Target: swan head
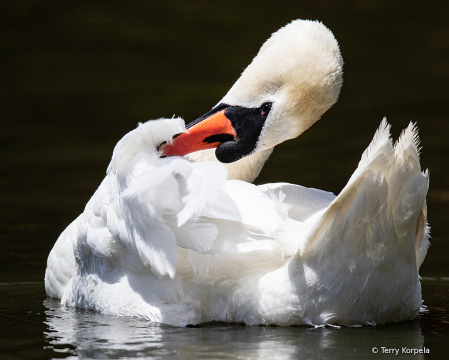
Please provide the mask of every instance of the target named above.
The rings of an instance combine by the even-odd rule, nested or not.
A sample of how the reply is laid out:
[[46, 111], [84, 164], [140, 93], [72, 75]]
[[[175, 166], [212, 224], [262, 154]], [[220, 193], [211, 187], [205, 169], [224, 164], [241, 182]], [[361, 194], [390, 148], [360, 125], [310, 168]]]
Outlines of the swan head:
[[216, 148], [215, 155], [220, 162], [230, 163], [259, 151], [271, 148], [284, 141], [297, 137], [314, 123], [337, 101], [342, 82], [343, 63], [338, 44], [331, 31], [320, 22], [304, 20], [296, 20], [274, 33], [263, 45], [256, 56], [222, 100], [210, 111], [187, 126], [187, 132], [180, 135], [163, 149], [163, 154], [167, 156], [176, 155], [185, 155], [194, 151]]

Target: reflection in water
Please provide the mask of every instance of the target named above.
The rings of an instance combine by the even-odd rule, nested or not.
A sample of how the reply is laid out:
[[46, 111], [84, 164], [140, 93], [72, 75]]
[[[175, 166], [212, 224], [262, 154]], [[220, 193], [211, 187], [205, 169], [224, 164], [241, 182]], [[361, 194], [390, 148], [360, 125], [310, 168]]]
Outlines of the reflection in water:
[[[269, 34], [295, 18], [319, 19], [333, 31], [340, 43], [345, 61], [345, 80], [340, 100], [328, 114], [298, 139], [284, 143], [275, 151], [258, 179], [259, 183], [286, 181], [339, 193], [358, 163], [360, 155], [384, 114], [393, 124], [394, 138], [412, 120], [418, 122], [423, 147], [422, 164], [432, 172], [428, 208], [432, 234], [432, 246], [420, 272], [426, 276], [448, 276], [449, 226], [447, 219], [449, 200], [448, 134], [448, 97], [449, 1], [428, 4], [399, 0], [394, 2], [361, 0], [352, 2], [232, 1], [219, 3], [210, 1], [172, 2], [136, 0], [132, 2], [99, 2], [11, 1], [2, 3], [2, 70], [2, 129], [0, 133], [1, 193], [2, 212], [0, 218], [0, 283], [42, 281], [48, 254], [60, 232], [80, 213], [102, 179], [114, 144], [138, 122], [176, 114], [190, 121], [212, 107], [226, 92]], [[60, 308], [59, 301], [46, 300], [47, 343], [63, 355], [48, 351], [39, 358], [76, 355], [83, 357], [159, 357], [163, 354], [194, 358], [287, 358], [370, 357], [372, 346], [413, 347], [425, 345], [435, 358], [447, 358], [447, 340], [449, 336], [449, 283], [424, 279], [423, 298], [429, 310], [419, 321], [360, 329], [251, 327], [217, 324], [191, 329], [152, 326], [141, 320], [106, 317], [87, 311]], [[0, 355], [6, 358], [37, 358], [42, 346], [42, 310], [43, 285], [0, 286]]]
[[[50, 331], [45, 333], [48, 342], [56, 351], [78, 356], [82, 358], [160, 357], [166, 355], [195, 359], [228, 358], [275, 359], [298, 359], [302, 357], [323, 359], [330, 358], [357, 358], [371, 356], [380, 356], [372, 354], [372, 348], [376, 346], [381, 354], [383, 348], [399, 348], [400, 353], [403, 347], [414, 349], [423, 348], [424, 343], [419, 320], [375, 327], [347, 328], [277, 327], [249, 327], [236, 324], [212, 323], [206, 324], [199, 328], [177, 328], [164, 325], [154, 325], [140, 319], [106, 316], [87, 310], [67, 308], [60, 305], [59, 300], [47, 299], [44, 302], [47, 318], [46, 322]], [[424, 359], [423, 355], [419, 354], [413, 359]]]

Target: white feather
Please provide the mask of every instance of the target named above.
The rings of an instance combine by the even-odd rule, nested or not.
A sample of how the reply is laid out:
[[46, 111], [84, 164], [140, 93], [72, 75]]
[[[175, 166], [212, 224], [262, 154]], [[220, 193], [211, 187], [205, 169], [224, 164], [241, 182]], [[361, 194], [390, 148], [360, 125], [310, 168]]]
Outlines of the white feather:
[[[382, 323], [403, 320], [415, 317], [421, 305], [418, 271], [428, 247], [429, 230], [426, 226], [425, 197], [428, 185], [428, 174], [420, 172], [415, 131], [405, 131], [393, 151], [388, 131], [389, 127], [384, 121], [347, 185], [337, 197], [330, 193], [283, 183], [258, 186], [235, 180], [225, 180], [226, 170], [218, 171], [219, 163], [194, 164], [179, 158], [164, 159], [154, 158], [144, 164], [138, 153], [128, 159], [134, 167], [125, 166], [130, 174], [122, 193], [117, 192], [118, 172], [109, 173], [80, 218], [80, 229], [76, 236], [75, 223], [63, 234], [50, 255], [46, 278], [46, 288], [49, 295], [61, 297], [64, 304], [94, 309], [108, 314], [137, 316], [181, 326], [202, 321], [242, 321], [248, 324], [310, 324], [349, 325]], [[69, 244], [75, 245], [72, 279], [59, 274], [55, 253], [70, 254]], [[190, 214], [179, 227], [180, 214]], [[198, 187], [188, 182], [203, 177]], [[218, 175], [218, 185], [206, 184]]]
[[[126, 135], [116, 146], [106, 177], [87, 205], [82, 215], [63, 232], [49, 255], [45, 281], [47, 294], [60, 298], [63, 304], [96, 310], [109, 315], [134, 316], [178, 326], [209, 321], [243, 322], [247, 324], [371, 325], [416, 318], [422, 303], [418, 271], [429, 246], [429, 232], [425, 199], [428, 186], [428, 172], [420, 172], [417, 129], [411, 124], [393, 147], [389, 132], [390, 127], [384, 119], [351, 178], [338, 196], [322, 191], [284, 183], [258, 186], [238, 180], [226, 180], [227, 176], [247, 178], [258, 172], [271, 151], [264, 148], [298, 135], [314, 122], [336, 100], [341, 82], [342, 62], [337, 43], [328, 29], [316, 22], [295, 21], [272, 36], [224, 100], [241, 105], [260, 106], [259, 101], [272, 100], [275, 104], [260, 137], [259, 154], [234, 166], [211, 162], [193, 163], [180, 157], [160, 158], [159, 145], [185, 129], [182, 119], [149, 121]], [[249, 170], [241, 169], [254, 161], [259, 163]]]

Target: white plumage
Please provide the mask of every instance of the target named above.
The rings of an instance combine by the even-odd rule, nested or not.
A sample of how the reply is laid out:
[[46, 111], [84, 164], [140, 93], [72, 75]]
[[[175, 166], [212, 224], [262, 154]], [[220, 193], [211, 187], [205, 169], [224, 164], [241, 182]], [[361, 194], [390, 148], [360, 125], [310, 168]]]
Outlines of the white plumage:
[[[109, 315], [134, 316], [178, 326], [210, 321], [243, 322], [250, 325], [261, 324], [324, 324], [363, 325], [407, 320], [417, 316], [422, 302], [418, 271], [429, 246], [425, 198], [428, 187], [428, 172], [420, 172], [417, 131], [411, 123], [396, 144], [392, 144], [387, 123], [384, 119], [347, 185], [337, 197], [327, 192], [284, 183], [257, 186], [235, 178], [247, 179], [258, 172], [271, 151], [259, 143], [254, 154], [227, 166], [215, 161], [193, 162], [181, 157], [160, 158], [159, 145], [185, 130], [183, 119], [163, 119], [144, 123], [124, 137], [116, 146], [105, 178], [82, 213], [60, 236], [49, 256], [45, 279], [47, 295], [61, 299], [62, 304], [96, 310]], [[289, 102], [285, 90], [278, 83], [276, 108], [260, 138], [266, 143], [280, 141], [280, 131], [273, 137], [268, 133], [270, 124], [282, 120], [280, 104]], [[307, 121], [295, 127], [295, 132], [301, 132], [311, 125], [311, 114], [318, 114], [314, 121], [336, 100], [335, 84], [328, 84], [331, 95], [315, 96], [311, 103], [326, 98], [331, 99], [319, 110], [308, 110]], [[285, 122], [304, 121], [304, 117], [293, 114], [306, 106], [302, 105], [294, 111], [288, 106]], [[341, 66], [341, 57], [332, 42], [324, 47], [336, 56], [335, 67]], [[311, 23], [298, 21], [278, 32], [284, 36], [289, 27], [295, 31]], [[226, 97], [238, 99], [245, 92], [236, 84]], [[248, 97], [242, 102], [265, 101], [261, 94], [250, 101]], [[286, 92], [297, 101], [298, 92], [290, 90]], [[197, 156], [197, 160], [205, 156], [212, 158], [209, 150]], [[319, 23], [320, 32], [331, 33]], [[291, 130], [286, 132], [284, 140], [292, 136]], [[256, 162], [255, 170], [245, 168]], [[250, 87], [252, 94], [261, 86]], [[268, 44], [259, 53], [266, 53]], [[304, 82], [299, 93], [304, 93]], [[228, 179], [228, 169], [233, 179]]]
[[393, 148], [389, 134], [389, 126], [384, 120], [350, 180], [338, 197], [326, 192], [290, 184], [269, 184], [258, 186], [238, 180], [226, 180], [226, 167], [216, 162], [193, 163], [181, 158], [160, 158], [156, 149], [162, 138], [152, 144], [147, 141], [154, 132], [168, 140], [183, 126], [182, 119], [149, 121], [130, 133], [117, 144], [106, 178], [87, 205], [84, 213], [62, 233], [50, 255], [46, 275], [46, 289], [50, 296], [62, 298], [63, 304], [92, 309], [108, 314], [136, 316], [180, 326], [214, 320], [244, 322], [248, 324], [359, 324], [398, 321], [416, 317], [421, 305], [421, 297], [418, 270], [428, 247], [428, 233], [425, 229], [425, 197], [429, 175], [421, 172], [416, 144], [417, 134], [411, 124]]

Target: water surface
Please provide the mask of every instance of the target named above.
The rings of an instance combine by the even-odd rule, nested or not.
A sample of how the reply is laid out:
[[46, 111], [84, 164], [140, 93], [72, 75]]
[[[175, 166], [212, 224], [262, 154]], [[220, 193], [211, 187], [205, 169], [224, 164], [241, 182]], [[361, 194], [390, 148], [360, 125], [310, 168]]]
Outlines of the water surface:
[[[0, 353], [2, 358], [159, 358], [164, 357], [195, 358], [360, 358], [379, 355], [370, 353], [373, 347], [428, 347], [431, 354], [413, 356], [428, 358], [445, 356], [448, 332], [449, 224], [449, 173], [447, 164], [449, 156], [449, 98], [447, 88], [449, 81], [449, 6], [448, 2], [386, 1], [356, 0], [342, 5], [330, 0], [317, 2], [267, 1], [228, 1], [219, 5], [209, 1], [188, 1], [73, 2], [19, 0], [5, 3], [0, 14], [1, 40], [0, 94], [2, 101], [2, 126], [0, 134]], [[295, 18], [319, 19], [333, 31], [339, 42], [345, 62], [344, 84], [339, 102], [316, 124], [299, 138], [278, 146], [256, 182], [260, 183], [284, 181], [339, 193], [351, 175], [383, 116], [387, 116], [395, 139], [410, 120], [416, 121], [420, 130], [422, 149], [422, 167], [430, 169], [430, 189], [428, 199], [428, 216], [432, 231], [431, 247], [420, 272], [423, 277], [423, 297], [429, 311], [414, 321], [371, 328], [250, 327], [213, 323], [192, 330], [153, 325], [136, 319], [109, 318], [88, 311], [61, 308], [58, 302], [46, 298], [43, 286], [46, 258], [58, 235], [78, 215], [103, 178], [115, 144], [127, 132], [143, 121], [176, 114], [190, 121], [208, 110], [220, 100], [271, 33]]]

